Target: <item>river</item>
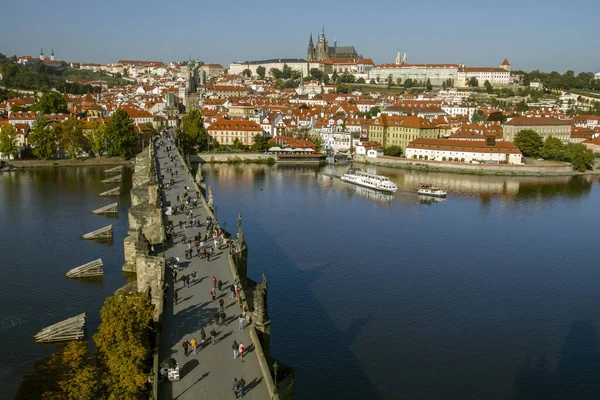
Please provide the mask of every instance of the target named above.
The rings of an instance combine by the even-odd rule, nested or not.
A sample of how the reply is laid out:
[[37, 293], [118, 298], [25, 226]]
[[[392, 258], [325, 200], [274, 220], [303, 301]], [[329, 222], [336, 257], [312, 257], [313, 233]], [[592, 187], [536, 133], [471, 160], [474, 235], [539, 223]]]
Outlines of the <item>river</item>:
[[[218, 218], [235, 228], [237, 213], [242, 212], [245, 237], [249, 247], [249, 275], [258, 281], [264, 271], [269, 281], [269, 307], [272, 324], [272, 354], [296, 368], [296, 398], [393, 399], [511, 399], [598, 398], [600, 391], [600, 353], [596, 341], [600, 312], [600, 275], [597, 237], [600, 218], [600, 185], [597, 177], [513, 178], [417, 172], [369, 166], [368, 171], [385, 174], [398, 184], [400, 190], [394, 197], [347, 184], [332, 176], [342, 174], [346, 167], [305, 168], [252, 165], [204, 165], [205, 180], [213, 188]], [[450, 192], [446, 201], [422, 200], [414, 193], [422, 182], [438, 185]]]
[[[595, 177], [517, 178], [414, 172], [372, 166], [368, 170], [386, 174], [401, 188], [393, 197], [346, 184], [332, 176], [342, 174], [345, 167], [302, 168], [244, 164], [203, 166], [206, 181], [213, 189], [218, 219], [234, 231], [238, 212], [242, 212], [245, 237], [249, 247], [249, 275], [258, 281], [263, 271], [269, 280], [269, 308], [272, 325], [271, 353], [295, 368], [297, 399], [510, 399], [597, 398], [600, 390], [600, 351], [596, 344], [600, 315], [600, 269], [596, 267], [600, 252], [596, 238], [600, 216], [600, 181]], [[121, 269], [129, 203], [130, 171], [126, 175], [117, 218], [94, 215], [90, 211], [115, 200], [96, 195], [112, 186], [101, 183], [104, 167], [39, 169], [0, 174], [0, 250], [3, 257], [0, 274], [4, 287], [0, 294], [0, 381], [3, 387], [0, 398], [13, 398], [22, 377], [33, 370], [33, 362], [50, 354], [57, 347], [33, 343], [32, 336], [43, 327], [80, 312], [88, 313], [88, 331], [93, 333], [99, 322], [99, 310], [105, 298], [127, 281]], [[99, 257], [103, 258], [105, 275], [99, 284], [65, 278], [64, 273], [70, 268]], [[450, 192], [446, 201], [422, 201], [414, 192], [421, 183], [437, 184]], [[81, 235], [110, 223], [114, 224], [114, 241], [106, 244], [81, 240]]]
[[[99, 312], [105, 298], [126, 283], [126, 276], [120, 271], [123, 263], [123, 240], [127, 231], [127, 211], [130, 204], [131, 170], [124, 169], [121, 197], [101, 197], [97, 195], [119, 184], [101, 184], [102, 179], [116, 175], [102, 173], [111, 166], [75, 168], [41, 168], [0, 174], [0, 253], [2, 257], [0, 280], [3, 286], [0, 292], [0, 373], [0, 399], [13, 399], [23, 376], [33, 371], [34, 362], [51, 354], [58, 347], [35, 343], [32, 336], [42, 328], [83, 312], [87, 314], [87, 333], [94, 333], [100, 321]], [[104, 264], [104, 276], [97, 282], [69, 279], [64, 276], [67, 270], [101, 257]], [[82, 240], [81, 235], [113, 223], [113, 242], [100, 242]], [[91, 211], [115, 201], [119, 202], [119, 217], [92, 215]]]

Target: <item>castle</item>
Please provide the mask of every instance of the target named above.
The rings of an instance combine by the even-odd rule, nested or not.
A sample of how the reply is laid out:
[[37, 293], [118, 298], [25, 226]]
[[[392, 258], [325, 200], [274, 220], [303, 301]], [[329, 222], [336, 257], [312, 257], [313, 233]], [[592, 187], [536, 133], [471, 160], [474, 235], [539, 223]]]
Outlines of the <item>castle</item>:
[[312, 62], [325, 60], [335, 58], [359, 58], [354, 46], [337, 46], [337, 41], [334, 41], [334, 46], [329, 46], [324, 31], [324, 26], [316, 46], [313, 43], [313, 38], [311, 32], [308, 47], [307, 61]]

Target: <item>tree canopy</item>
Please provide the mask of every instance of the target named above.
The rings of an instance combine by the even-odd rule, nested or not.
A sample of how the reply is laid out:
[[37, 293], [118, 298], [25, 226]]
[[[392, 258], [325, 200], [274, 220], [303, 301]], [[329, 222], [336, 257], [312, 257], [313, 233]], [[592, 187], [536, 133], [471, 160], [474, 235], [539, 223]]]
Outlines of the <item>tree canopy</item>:
[[535, 157], [539, 156], [540, 152], [543, 142], [541, 137], [536, 131], [529, 129], [518, 131], [513, 143], [518, 147], [525, 157]]
[[12, 155], [17, 152], [18, 148], [17, 143], [17, 136], [18, 132], [14, 126], [10, 124], [6, 124], [1, 126], [0, 127], [0, 152], [2, 156], [8, 158]]
[[28, 142], [33, 148], [32, 152], [37, 158], [46, 159], [53, 157], [55, 155], [60, 138], [60, 130], [52, 128], [47, 117], [41, 116], [34, 124], [28, 136]]
[[564, 153], [565, 149], [565, 145], [558, 139], [551, 136], [545, 140], [543, 145], [540, 150], [540, 156], [548, 160], [553, 160], [562, 161], [565, 157]]
[[122, 109], [118, 109], [112, 115], [106, 127], [106, 138], [108, 142], [108, 153], [112, 156], [127, 156], [132, 154], [138, 148], [138, 136], [135, 132], [133, 120], [127, 115], [126, 111]]
[[48, 93], [44, 93], [38, 102], [37, 102], [31, 106], [31, 110], [35, 111], [39, 111], [43, 114], [62, 113], [68, 113], [66, 102], [61, 94], [54, 92], [50, 92]]
[[261, 78], [259, 79], [264, 79], [265, 77], [266, 71], [265, 67], [261, 65], [262, 66], [258, 66], [256, 70], [257, 75]]
[[199, 110], [192, 110], [182, 118], [182, 127], [177, 132], [177, 138], [181, 147], [185, 149], [198, 148], [202, 150], [206, 150], [208, 145], [208, 135], [205, 130], [203, 117]]
[[593, 169], [594, 163], [594, 156], [593, 152], [584, 145], [580, 143], [570, 143], [565, 146], [564, 156], [566, 160], [572, 164], [574, 170], [581, 172]]
[[254, 136], [254, 140], [253, 149], [257, 151], [264, 151], [268, 150], [270, 146], [267, 139], [261, 134], [257, 134]]
[[79, 153], [84, 149], [86, 142], [83, 132], [83, 123], [76, 118], [72, 117], [54, 127], [54, 129], [60, 131], [59, 135], [61, 139], [61, 146], [62, 148], [69, 158], [76, 158]]

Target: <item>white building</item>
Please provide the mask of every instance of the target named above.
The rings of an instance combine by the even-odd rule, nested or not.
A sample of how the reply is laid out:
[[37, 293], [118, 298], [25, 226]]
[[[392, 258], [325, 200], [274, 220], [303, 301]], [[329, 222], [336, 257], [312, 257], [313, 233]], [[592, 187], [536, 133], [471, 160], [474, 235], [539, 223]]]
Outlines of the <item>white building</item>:
[[323, 144], [323, 148], [329, 151], [333, 151], [334, 154], [341, 153], [348, 153], [351, 147], [356, 147], [360, 141], [359, 139], [353, 139], [353, 132], [323, 132], [320, 134]]
[[383, 147], [381, 145], [378, 141], [363, 141], [357, 143], [356, 148], [356, 155], [363, 155], [369, 158], [375, 158], [380, 157], [384, 155]]
[[469, 120], [471, 120], [473, 116], [477, 109], [475, 106], [452, 105], [442, 105], [442, 110], [453, 117], [458, 117], [456, 116], [463, 115], [468, 116]]
[[373, 79], [378, 83], [383, 84], [387, 82], [390, 74], [394, 83], [399, 79], [403, 82], [410, 78], [413, 81], [425, 83], [429, 79], [432, 85], [441, 85], [449, 79], [456, 81], [458, 76], [459, 64], [382, 64], [376, 66], [369, 71], [368, 76], [369, 80]]
[[481, 140], [482, 141], [456, 140], [417, 138], [408, 144], [406, 148], [406, 158], [422, 160], [443, 161], [449, 161], [467, 163], [495, 163], [522, 164], [522, 155], [517, 146], [512, 143]]
[[504, 69], [505, 68], [487, 67], [467, 67], [461, 66], [458, 71], [456, 83], [456, 87], [464, 87], [468, 85], [469, 80], [473, 78], [477, 79], [479, 86], [483, 86], [485, 80], [489, 81], [492, 86], [508, 86], [511, 82], [511, 72]]
[[301, 72], [303, 76], [308, 76], [309, 72], [309, 65], [306, 60], [297, 58], [299, 59], [273, 59], [254, 61], [239, 61], [230, 64], [229, 75], [237, 75], [242, 74], [244, 70], [249, 69], [251, 72], [252, 76], [258, 76], [256, 69], [261, 66], [265, 68], [265, 74], [268, 76], [272, 68], [282, 71], [285, 64], [286, 65], [293, 70]]

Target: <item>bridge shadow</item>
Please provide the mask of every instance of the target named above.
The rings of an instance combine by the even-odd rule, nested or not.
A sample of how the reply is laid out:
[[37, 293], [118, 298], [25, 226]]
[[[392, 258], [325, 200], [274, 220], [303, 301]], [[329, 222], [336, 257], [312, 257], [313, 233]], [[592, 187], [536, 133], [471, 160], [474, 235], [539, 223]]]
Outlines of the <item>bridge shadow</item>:
[[564, 399], [585, 400], [600, 399], [600, 350], [598, 346], [597, 333], [593, 324], [589, 321], [582, 320], [573, 323], [563, 343], [557, 366], [553, 372], [549, 368], [546, 356], [542, 356], [534, 363], [529, 355], [525, 360], [515, 379], [513, 386], [513, 400], [560, 400]]

